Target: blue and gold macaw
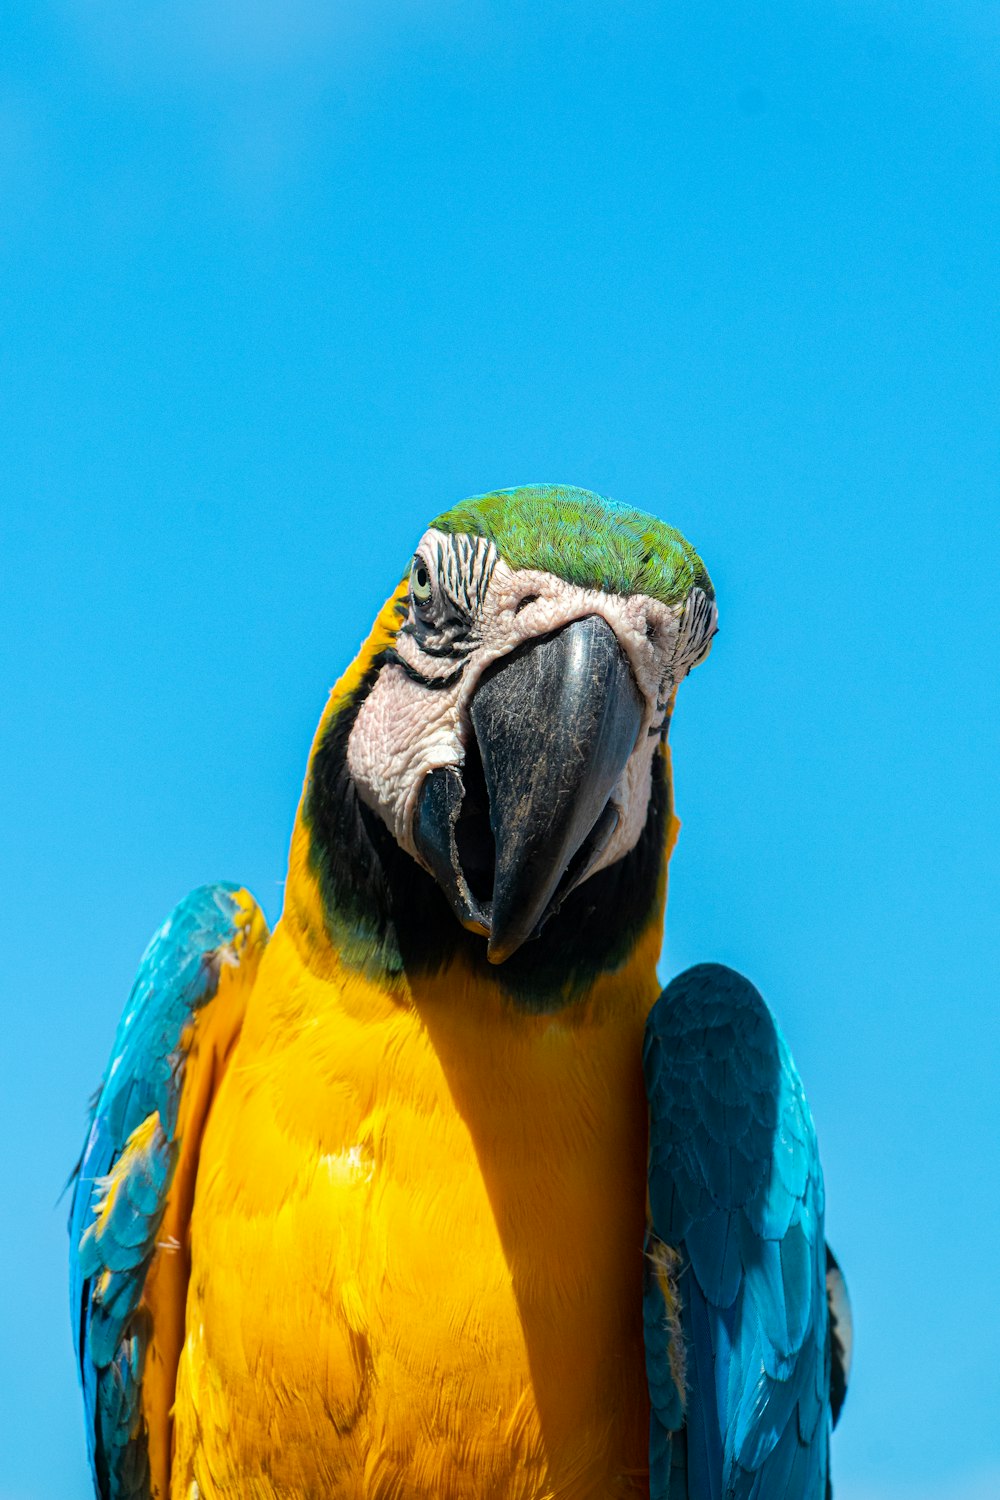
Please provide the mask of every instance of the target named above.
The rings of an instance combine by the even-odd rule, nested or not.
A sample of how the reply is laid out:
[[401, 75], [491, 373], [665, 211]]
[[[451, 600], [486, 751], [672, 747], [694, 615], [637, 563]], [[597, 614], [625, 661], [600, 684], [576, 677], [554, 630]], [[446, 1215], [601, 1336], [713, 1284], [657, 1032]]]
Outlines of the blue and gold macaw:
[[829, 1435], [845, 1390], [850, 1326], [842, 1279], [824, 1244], [822, 1180], [812, 1119], [788, 1049], [759, 993], [734, 971], [704, 964], [660, 991], [656, 978], [670, 853], [676, 836], [667, 733], [678, 682], [707, 654], [717, 622], [713, 589], [700, 558], [674, 529], [581, 489], [533, 485], [467, 500], [434, 521], [356, 660], [334, 689], [315, 736], [292, 842], [283, 916], [272, 935], [247, 891], [221, 884], [192, 892], [152, 939], [119, 1027], [80, 1164], [70, 1222], [73, 1313], [95, 1492], [107, 1500], [303, 1500], [326, 1495], [362, 1500], [600, 1500], [643, 1495], [655, 1500], [823, 1500], [829, 1489]]

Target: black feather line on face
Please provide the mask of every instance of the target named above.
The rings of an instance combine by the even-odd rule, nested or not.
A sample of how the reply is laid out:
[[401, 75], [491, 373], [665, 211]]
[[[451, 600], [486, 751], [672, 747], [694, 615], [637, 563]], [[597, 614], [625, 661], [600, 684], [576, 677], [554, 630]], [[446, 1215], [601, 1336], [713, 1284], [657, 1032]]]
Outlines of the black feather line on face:
[[439, 677], [429, 676], [423, 674], [403, 659], [395, 649], [389, 648], [385, 654], [385, 661], [399, 666], [410, 679], [429, 689], [442, 689], [454, 685], [461, 676], [467, 663], [463, 659], [455, 670]]
[[329, 726], [314, 756], [302, 814], [310, 836], [310, 857], [321, 891], [330, 939], [345, 961], [373, 978], [395, 979], [437, 973], [461, 956], [483, 982], [497, 986], [523, 1009], [538, 1013], [558, 1010], [580, 997], [600, 974], [621, 968], [656, 913], [659, 877], [664, 859], [669, 796], [663, 757], [654, 756], [650, 802], [645, 825], [636, 847], [616, 863], [590, 877], [569, 896], [538, 938], [528, 942], [501, 966], [488, 963], [485, 938], [468, 932], [458, 923], [436, 881], [399, 846], [380, 818], [361, 802], [347, 769], [347, 744], [359, 710], [391, 653], [377, 656], [357, 689]]
[[406, 623], [397, 634], [410, 636], [416, 640], [422, 655], [434, 658], [461, 660], [479, 644], [479, 637], [466, 637], [448, 641], [440, 645], [430, 644], [427, 638], [422, 636], [414, 624]]

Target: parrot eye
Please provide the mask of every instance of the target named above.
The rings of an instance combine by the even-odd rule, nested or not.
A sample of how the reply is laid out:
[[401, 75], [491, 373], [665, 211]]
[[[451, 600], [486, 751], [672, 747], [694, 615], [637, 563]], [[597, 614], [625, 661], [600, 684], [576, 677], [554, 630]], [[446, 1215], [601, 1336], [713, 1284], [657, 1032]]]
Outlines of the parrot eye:
[[411, 573], [410, 588], [413, 599], [419, 604], [424, 604], [430, 599], [432, 592], [432, 586], [429, 571], [425, 562], [418, 557], [414, 562]]

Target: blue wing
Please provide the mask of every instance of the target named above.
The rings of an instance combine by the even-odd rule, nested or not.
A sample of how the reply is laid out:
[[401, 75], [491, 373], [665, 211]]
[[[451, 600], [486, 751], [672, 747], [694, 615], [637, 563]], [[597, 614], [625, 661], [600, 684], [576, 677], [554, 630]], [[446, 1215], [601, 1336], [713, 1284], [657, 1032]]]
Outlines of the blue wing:
[[[149, 1403], [143, 1397], [143, 1372], [148, 1349], [157, 1336], [156, 1316], [183, 1320], [183, 1306], [155, 1309], [143, 1295], [170, 1203], [170, 1189], [181, 1152], [194, 1150], [220, 1067], [239, 1030], [245, 993], [268, 935], [265, 922], [252, 897], [234, 885], [200, 887], [181, 902], [153, 938], [145, 954], [116, 1035], [79, 1166], [70, 1216], [70, 1281], [89, 1452], [96, 1492], [105, 1500], [139, 1500], [164, 1491], [169, 1445], [163, 1431], [153, 1435], [160, 1447], [151, 1469]], [[172, 1392], [171, 1370], [158, 1425], [167, 1428]], [[183, 1234], [184, 1219], [175, 1212], [169, 1226]], [[177, 1276], [164, 1278], [177, 1302]], [[185, 1247], [171, 1237], [170, 1252], [183, 1255]], [[176, 1327], [166, 1344], [177, 1346]]]
[[788, 1048], [758, 992], [741, 975], [719, 965], [700, 965], [673, 980], [654, 1007], [647, 1025], [643, 1064], [650, 1109], [649, 1200], [654, 1251], [674, 1259], [652, 1286], [647, 1276], [647, 1326], [680, 1321], [686, 1395], [683, 1422], [651, 1379], [651, 1500], [822, 1500], [828, 1492], [830, 1415], [830, 1336], [827, 1304], [823, 1182], [812, 1118]]

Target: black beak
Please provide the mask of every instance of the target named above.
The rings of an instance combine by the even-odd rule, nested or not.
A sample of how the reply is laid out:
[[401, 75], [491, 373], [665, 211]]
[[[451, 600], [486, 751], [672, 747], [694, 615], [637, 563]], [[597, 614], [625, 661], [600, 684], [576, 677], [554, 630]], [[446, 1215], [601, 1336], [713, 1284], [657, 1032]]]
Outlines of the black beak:
[[489, 937], [488, 958], [500, 964], [536, 933], [593, 865], [617, 826], [618, 813], [608, 800], [636, 743], [644, 708], [628, 662], [611, 628], [600, 616], [589, 616], [535, 641], [487, 669], [470, 703], [474, 735], [461, 774], [454, 768], [432, 771], [422, 789], [414, 827], [415, 844], [464, 926]]

